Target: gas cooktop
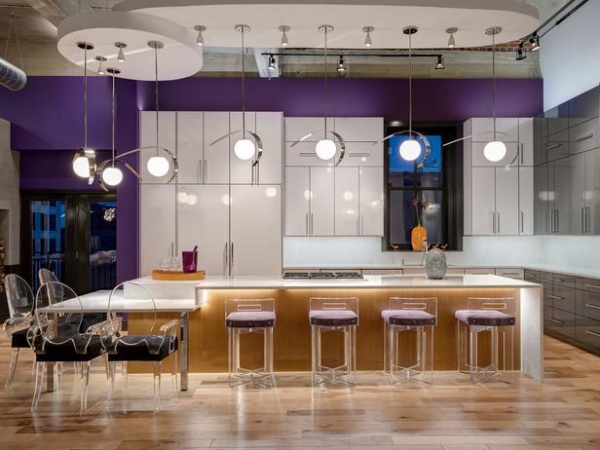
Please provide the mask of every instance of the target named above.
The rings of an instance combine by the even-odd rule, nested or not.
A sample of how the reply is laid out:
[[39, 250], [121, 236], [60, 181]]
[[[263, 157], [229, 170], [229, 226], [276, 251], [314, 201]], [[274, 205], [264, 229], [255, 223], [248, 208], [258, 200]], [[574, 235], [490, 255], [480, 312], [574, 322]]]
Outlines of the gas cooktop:
[[287, 272], [283, 274], [283, 279], [305, 280], [312, 279], [318, 280], [329, 279], [365, 279], [359, 272]]

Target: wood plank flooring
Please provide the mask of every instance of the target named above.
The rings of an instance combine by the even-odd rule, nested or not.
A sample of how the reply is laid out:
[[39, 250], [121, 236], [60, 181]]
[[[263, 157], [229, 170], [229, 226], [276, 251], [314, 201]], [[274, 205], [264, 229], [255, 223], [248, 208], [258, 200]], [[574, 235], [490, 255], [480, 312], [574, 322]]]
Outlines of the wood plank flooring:
[[[498, 382], [472, 386], [463, 375], [452, 372], [436, 372], [435, 385], [429, 388], [414, 386], [388, 386], [380, 372], [360, 372], [358, 385], [353, 389], [334, 387], [312, 389], [308, 373], [280, 374], [277, 379], [278, 387], [270, 390], [243, 388], [229, 389], [224, 374], [191, 374], [189, 392], [174, 392], [168, 373], [163, 376], [163, 409], [157, 413], [153, 412], [151, 374], [129, 375], [128, 390], [124, 390], [125, 380], [119, 376], [115, 402], [107, 409], [107, 387], [102, 360], [95, 361], [90, 385], [88, 413], [78, 415], [79, 386], [75, 374], [63, 373], [60, 392], [42, 393], [39, 413], [30, 413], [30, 405], [33, 389], [32, 352], [24, 351], [12, 389], [8, 391], [0, 390], [0, 449], [97, 449], [118, 450], [210, 448], [214, 449], [375, 450], [585, 450], [600, 449], [600, 358], [545, 336], [546, 379], [543, 384], [521, 376], [511, 385]], [[11, 352], [5, 337], [0, 339], [0, 382], [3, 386]]]

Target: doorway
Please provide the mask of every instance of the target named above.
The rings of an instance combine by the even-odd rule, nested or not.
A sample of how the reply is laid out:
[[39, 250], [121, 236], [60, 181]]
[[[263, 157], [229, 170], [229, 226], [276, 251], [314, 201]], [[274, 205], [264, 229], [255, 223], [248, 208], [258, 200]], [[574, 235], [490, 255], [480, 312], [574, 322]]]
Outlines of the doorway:
[[46, 268], [54, 272], [58, 279], [73, 288], [79, 295], [102, 289], [111, 289], [116, 285], [117, 263], [116, 233], [117, 227], [116, 194], [22, 192], [22, 259], [24, 275], [28, 278], [35, 292], [39, 286], [38, 274], [39, 268]]

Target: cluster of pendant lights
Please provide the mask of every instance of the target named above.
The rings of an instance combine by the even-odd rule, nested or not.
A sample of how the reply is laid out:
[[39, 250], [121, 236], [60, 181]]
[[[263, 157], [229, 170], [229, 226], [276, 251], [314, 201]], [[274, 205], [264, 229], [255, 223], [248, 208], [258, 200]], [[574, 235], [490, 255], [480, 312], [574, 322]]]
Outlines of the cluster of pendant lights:
[[[76, 153], [72, 164], [75, 174], [83, 178], [87, 178], [90, 185], [96, 178], [96, 173], [100, 174], [100, 185], [117, 186], [123, 181], [123, 173], [117, 165], [122, 164], [139, 178], [138, 173], [128, 164], [117, 158], [115, 150], [115, 117], [116, 111], [115, 88], [115, 77], [121, 73], [120, 69], [113, 67], [104, 68], [107, 58], [103, 56], [96, 56], [95, 59], [98, 63], [97, 74], [102, 75], [109, 74], [112, 78], [112, 100], [111, 104], [112, 120], [112, 150], [111, 159], [96, 165], [96, 151], [88, 147], [88, 123], [87, 52], [94, 49], [93, 44], [86, 42], [78, 42], [77, 46], [84, 51], [84, 145]], [[158, 50], [165, 46], [161, 41], [149, 41], [148, 46], [154, 50], [155, 68], [156, 129], [156, 154], [149, 158], [147, 162], [147, 170], [153, 177], [163, 177], [169, 172], [171, 165], [168, 159], [160, 154], [159, 139], [159, 115], [158, 110], [159, 106], [158, 87]], [[117, 61], [121, 63], [125, 61], [124, 49], [128, 46], [122, 42], [115, 42], [114, 46], [118, 48]], [[173, 169], [177, 171], [177, 162], [173, 156]], [[143, 149], [135, 149], [119, 156], [137, 152]]]

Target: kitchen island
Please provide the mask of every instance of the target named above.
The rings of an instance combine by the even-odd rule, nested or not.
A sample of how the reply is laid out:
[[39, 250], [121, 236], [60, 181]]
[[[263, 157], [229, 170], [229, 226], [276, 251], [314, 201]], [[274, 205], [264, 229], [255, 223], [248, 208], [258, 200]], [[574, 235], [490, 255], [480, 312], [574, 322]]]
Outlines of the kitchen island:
[[[457, 370], [456, 329], [454, 311], [467, 308], [468, 297], [514, 297], [517, 303], [517, 323], [513, 345], [516, 369], [540, 381], [543, 373], [542, 334], [542, 288], [538, 284], [492, 275], [449, 275], [441, 280], [430, 280], [423, 276], [369, 276], [356, 280], [286, 280], [264, 277], [210, 277], [195, 284], [195, 295], [202, 308], [190, 315], [189, 334], [190, 372], [227, 372], [227, 342], [224, 321], [224, 301], [228, 298], [275, 298], [277, 319], [274, 331], [274, 362], [276, 371], [310, 371], [310, 328], [308, 320], [309, 300], [310, 296], [331, 297], [344, 297], [355, 296], [359, 298], [359, 325], [357, 329], [357, 370], [381, 370], [383, 366], [383, 322], [380, 313], [387, 305], [391, 296], [419, 297], [434, 296], [438, 298], [438, 324], [435, 330], [435, 370]], [[241, 351], [245, 357], [258, 359], [262, 350], [258, 336], [249, 335]], [[176, 282], [153, 281], [148, 277], [135, 280], [146, 285], [157, 294], [177, 289]], [[186, 290], [192, 288], [188, 282]]]

